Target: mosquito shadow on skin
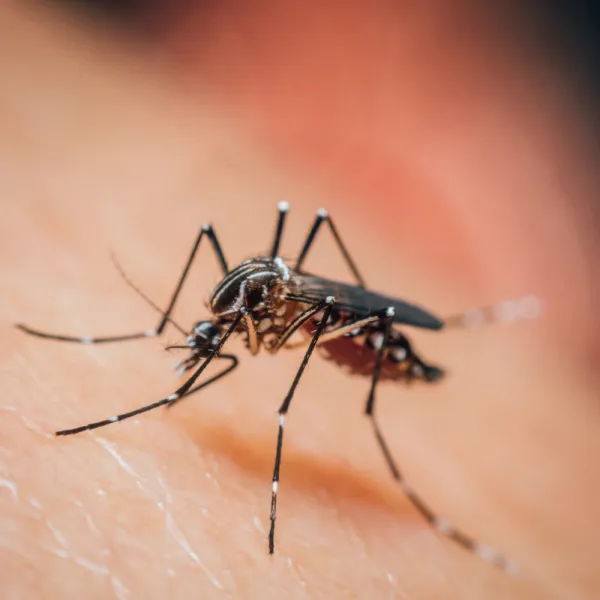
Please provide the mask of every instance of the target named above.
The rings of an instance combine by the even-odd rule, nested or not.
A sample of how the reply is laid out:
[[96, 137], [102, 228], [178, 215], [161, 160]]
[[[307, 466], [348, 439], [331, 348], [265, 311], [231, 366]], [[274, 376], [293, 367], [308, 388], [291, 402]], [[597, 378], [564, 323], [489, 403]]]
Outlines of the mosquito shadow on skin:
[[[280, 485], [292, 490], [304, 490], [316, 495], [320, 489], [324, 489], [331, 497], [373, 507], [397, 514], [413, 515], [415, 520], [419, 520], [419, 515], [415, 512], [399, 487], [394, 485], [394, 481], [389, 475], [389, 481], [384, 481], [387, 475], [384, 464], [377, 471], [381, 478], [369, 477], [353, 469], [351, 463], [331, 460], [324, 456], [317, 456], [303, 453], [293, 447], [291, 443], [284, 450]], [[263, 437], [247, 437], [222, 426], [202, 427], [194, 424], [193, 428], [188, 424], [182, 425], [191, 439], [200, 448], [209, 450], [228, 459], [237, 466], [256, 476], [264, 486], [266, 495], [270, 493], [275, 451], [274, 439]], [[373, 447], [374, 460], [378, 459], [375, 441]]]

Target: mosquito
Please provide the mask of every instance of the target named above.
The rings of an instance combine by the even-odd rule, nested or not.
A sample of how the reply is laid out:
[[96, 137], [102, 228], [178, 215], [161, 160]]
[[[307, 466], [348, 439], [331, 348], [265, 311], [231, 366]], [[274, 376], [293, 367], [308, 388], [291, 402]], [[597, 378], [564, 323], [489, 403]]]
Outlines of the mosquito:
[[[399, 325], [438, 331], [450, 326], [473, 326], [491, 322], [535, 318], [538, 313], [537, 299], [533, 297], [503, 302], [491, 307], [469, 311], [445, 320], [414, 304], [376, 292], [368, 288], [327, 210], [319, 209], [296, 261], [287, 261], [279, 254], [289, 203], [278, 203], [278, 219], [272, 246], [268, 254], [249, 259], [230, 269], [214, 228], [209, 223], [202, 226], [166, 309], [162, 310], [138, 289], [117, 265], [126, 282], [161, 314], [158, 324], [150, 330], [106, 337], [78, 337], [48, 333], [21, 324], [15, 325], [27, 334], [52, 340], [85, 344], [99, 344], [158, 337], [170, 323], [186, 336], [186, 344], [169, 347], [189, 350], [189, 357], [176, 365], [181, 375], [192, 372], [188, 379], [170, 395], [146, 406], [96, 422], [55, 432], [57, 436], [67, 436], [102, 427], [145, 413], [161, 406], [172, 407], [175, 403], [231, 373], [239, 363], [236, 355], [222, 351], [233, 334], [241, 334], [249, 353], [255, 356], [262, 347], [273, 355], [284, 348], [305, 347], [304, 355], [289, 389], [278, 411], [278, 432], [273, 474], [268, 542], [269, 554], [274, 552], [279, 482], [286, 418], [297, 388], [316, 347], [323, 348], [331, 359], [370, 376], [370, 385], [365, 410], [389, 471], [411, 503], [434, 530], [500, 569], [510, 573], [514, 572], [515, 564], [485, 544], [464, 533], [437, 515], [405, 479], [391, 452], [375, 417], [376, 391], [379, 382], [384, 378], [433, 383], [445, 376], [442, 368], [427, 363], [419, 356]], [[224, 276], [214, 289], [208, 301], [211, 318], [198, 322], [188, 334], [175, 323], [171, 316], [203, 238], [210, 243]], [[327, 226], [355, 280], [353, 285], [312, 275], [302, 268], [323, 224]], [[213, 360], [226, 365], [216, 375], [201, 383], [196, 383]]]

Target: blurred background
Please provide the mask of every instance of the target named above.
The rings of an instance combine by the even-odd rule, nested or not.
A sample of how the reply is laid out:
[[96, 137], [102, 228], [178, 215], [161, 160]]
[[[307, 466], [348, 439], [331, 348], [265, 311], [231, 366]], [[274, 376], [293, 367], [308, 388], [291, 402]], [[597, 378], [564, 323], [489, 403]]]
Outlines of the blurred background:
[[94, 28], [119, 46], [140, 77], [161, 77], [161, 85], [171, 86], [185, 96], [188, 109], [207, 103], [281, 164], [281, 170], [294, 169], [313, 181], [335, 188], [344, 205], [399, 242], [398, 252], [411, 254], [458, 285], [482, 286], [492, 300], [517, 290], [534, 289], [551, 297], [557, 319], [553, 339], [578, 348], [587, 360], [597, 355], [594, 277], [598, 221], [597, 185], [598, 127], [598, 9], [593, 2], [526, 4], [497, 7], [466, 2], [435, 9], [385, 0], [366, 9], [360, 1], [321, 7], [311, 2], [296, 6], [269, 1], [257, 5], [189, 2], [75, 0], [43, 3], [42, 8], [83, 31]]
[[[423, 532], [423, 524], [407, 508], [400, 510], [361, 413], [363, 398], [355, 382], [328, 365], [312, 365], [304, 388], [310, 401], [295, 408], [286, 475], [290, 484], [280, 539], [296, 541], [285, 569], [263, 558], [263, 537], [252, 524], [266, 516], [277, 398], [265, 398], [260, 381], [283, 391], [297, 367], [297, 356], [251, 361], [202, 402], [144, 422], [144, 427], [112, 429], [110, 440], [134, 450], [138, 487], [119, 482], [112, 455], [91, 442], [60, 447], [43, 432], [116, 413], [174, 385], [162, 347], [58, 348], [11, 333], [1, 342], [5, 406], [1, 486], [7, 554], [0, 561], [12, 597], [80, 597], [83, 588], [100, 597], [219, 597], [223, 592], [243, 597], [326, 596], [486, 598], [595, 598], [600, 590], [597, 507], [600, 500], [598, 380], [600, 74], [598, 67], [600, 10], [594, 2], [495, 3], [319, 2], [217, 2], [117, 0], [30, 1], [5, 3], [0, 20], [0, 168], [2, 269], [6, 293], [1, 304], [7, 332], [15, 321], [63, 333], [101, 334], [147, 328], [155, 317], [116, 276], [107, 254], [112, 248], [143, 291], [162, 305], [201, 222], [213, 221], [231, 264], [269, 247], [278, 200], [292, 201], [284, 250], [293, 257], [318, 206], [328, 208], [372, 287], [421, 303], [440, 315], [533, 293], [543, 301], [544, 317], [538, 322], [441, 338], [415, 334], [421, 350], [452, 373], [444, 388], [383, 391], [387, 427], [415, 485], [451, 518], [516, 558], [530, 575], [517, 587]], [[183, 567], [174, 549], [165, 549], [163, 509], [140, 507], [138, 483], [160, 490], [161, 477], [167, 477], [176, 517], [189, 524], [190, 546], [216, 555]], [[200, 264], [176, 317], [186, 326], [198, 319], [219, 273], [214, 264]], [[325, 239], [306, 266], [333, 278], [347, 279], [342, 262]], [[78, 498], [98, 527], [77, 523], [65, 499]], [[219, 482], [218, 492], [193, 478], [199, 462]], [[108, 509], [95, 491], [117, 485]], [[212, 520], [203, 526], [195, 501], [203, 504]], [[168, 558], [182, 577], [162, 573]], [[339, 403], [352, 396], [357, 398], [342, 412]], [[38, 514], [31, 496], [47, 511]]]

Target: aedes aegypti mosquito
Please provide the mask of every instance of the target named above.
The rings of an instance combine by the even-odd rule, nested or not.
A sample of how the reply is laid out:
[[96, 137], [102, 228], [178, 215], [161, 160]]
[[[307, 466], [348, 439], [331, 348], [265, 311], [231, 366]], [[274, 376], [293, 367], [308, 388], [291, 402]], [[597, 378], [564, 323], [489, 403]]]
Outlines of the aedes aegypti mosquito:
[[[477, 325], [493, 321], [510, 321], [537, 316], [537, 306], [535, 297], [500, 303], [491, 308], [469, 311], [449, 320], [442, 320], [423, 308], [368, 289], [328, 213], [320, 209], [295, 263], [291, 264], [280, 256], [280, 244], [289, 207], [288, 202], [281, 202], [274, 239], [269, 255], [249, 259], [230, 270], [213, 227], [207, 223], [201, 228], [166, 310], [162, 311], [131, 282], [117, 265], [126, 282], [162, 315], [157, 327], [147, 331], [108, 337], [76, 337], [46, 333], [18, 323], [17, 328], [31, 335], [54, 340], [87, 344], [116, 342], [160, 336], [170, 322], [185, 335], [185, 331], [172, 320], [171, 315], [202, 240], [208, 237], [223, 272], [223, 278], [213, 291], [208, 304], [212, 317], [197, 323], [187, 337], [185, 345], [170, 347], [190, 350], [190, 356], [176, 366], [182, 374], [195, 369], [187, 381], [169, 396], [146, 406], [100, 421], [56, 432], [58, 436], [70, 435], [112, 424], [165, 405], [170, 408], [176, 402], [218, 380], [234, 370], [238, 363], [237, 356], [221, 352], [232, 334], [241, 333], [251, 354], [256, 355], [262, 346], [271, 353], [293, 346], [306, 346], [306, 351], [288, 392], [279, 409], [279, 425], [272, 485], [269, 541], [269, 552], [273, 554], [277, 501], [285, 420], [297, 387], [316, 346], [323, 346], [335, 362], [353, 365], [353, 369], [370, 375], [371, 381], [365, 409], [390, 472], [412, 504], [435, 530], [499, 568], [511, 573], [513, 563], [486, 545], [463, 533], [436, 515], [406, 481], [393, 458], [375, 417], [375, 394], [378, 382], [385, 377], [434, 382], [445, 374], [440, 368], [426, 363], [416, 353], [406, 336], [398, 328], [401, 324], [438, 331], [449, 325]], [[326, 223], [357, 283], [351, 285], [312, 275], [303, 270], [303, 264], [323, 223]], [[213, 359], [229, 362], [222, 371], [194, 387], [196, 382]], [[296, 332], [304, 335], [301, 341], [290, 340]]]

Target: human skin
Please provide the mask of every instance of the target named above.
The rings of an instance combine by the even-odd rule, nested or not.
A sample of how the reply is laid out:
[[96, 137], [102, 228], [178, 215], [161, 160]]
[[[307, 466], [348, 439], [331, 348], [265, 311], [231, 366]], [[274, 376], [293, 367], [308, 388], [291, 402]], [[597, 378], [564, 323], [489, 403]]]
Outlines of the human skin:
[[[582, 123], [551, 94], [535, 94], [541, 81], [505, 71], [484, 85], [475, 66], [459, 70], [461, 86], [480, 89], [481, 98], [457, 117], [465, 96], [430, 87], [447, 66], [417, 45], [402, 64], [427, 75], [397, 107], [384, 103], [365, 124], [350, 105], [331, 126], [335, 106], [323, 71], [316, 70], [326, 112], [294, 103], [294, 94], [256, 93], [281, 76], [275, 65], [255, 71], [256, 88], [242, 79], [259, 60], [266, 20], [216, 15], [213, 29], [227, 40], [196, 66], [213, 85], [199, 90], [190, 61], [193, 18], [165, 41], [159, 68], [134, 46], [44, 13], [8, 7], [0, 24], [3, 49], [1, 111], [3, 324], [1, 343], [0, 570], [5, 598], [251, 598], [594, 598], [599, 590], [598, 530], [600, 423], [593, 363], [596, 341], [591, 306], [593, 245], [584, 207], [589, 191], [597, 190], [584, 166], [590, 161]], [[393, 452], [411, 483], [444, 518], [518, 562], [521, 576], [511, 578], [430, 531], [389, 476], [363, 412], [368, 383], [315, 356], [299, 386], [288, 420], [281, 477], [275, 555], [267, 555], [266, 536], [279, 405], [302, 358], [301, 351], [251, 358], [238, 340], [231, 343], [243, 362], [236, 373], [170, 411], [158, 410], [134, 420], [70, 438], [55, 438], [51, 432], [126, 411], [168, 395], [180, 384], [171, 366], [182, 357], [163, 349], [180, 338], [172, 329], [162, 339], [94, 347], [54, 343], [26, 336], [12, 327], [16, 321], [59, 333], [106, 335], [153, 327], [157, 315], [121, 281], [109, 258], [111, 249], [144, 292], [164, 307], [201, 223], [212, 221], [233, 264], [270, 246], [277, 200], [292, 200], [283, 254], [294, 256], [318, 206], [327, 206], [372, 287], [421, 303], [442, 315], [505, 298], [537, 292], [546, 309], [540, 321], [437, 334], [410, 332], [423, 355], [449, 369], [448, 379], [434, 386], [383, 385], [377, 410]], [[215, 261], [205, 247], [175, 315], [186, 327], [208, 314], [204, 303], [219, 277]], [[331, 277], [348, 277], [330, 241], [322, 239], [309, 267]], [[446, 115], [433, 122], [426, 97], [448, 97]], [[541, 98], [543, 119], [534, 122], [522, 99]], [[226, 35], [238, 27], [249, 37], [243, 53]], [[473, 122], [473, 107], [487, 107], [488, 94], [499, 102]], [[274, 15], [268, 26], [284, 33], [288, 17]], [[386, 87], [365, 94], [362, 99], [386, 97]], [[472, 55], [466, 41], [454, 59], [458, 60]], [[372, 17], [382, 34], [391, 20]], [[431, 32], [422, 16], [419, 41]], [[354, 58], [381, 64], [376, 53]], [[395, 94], [395, 79], [379, 76]]]

